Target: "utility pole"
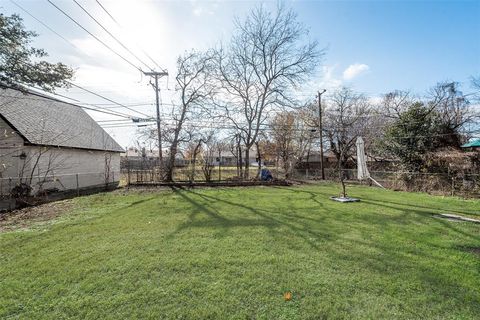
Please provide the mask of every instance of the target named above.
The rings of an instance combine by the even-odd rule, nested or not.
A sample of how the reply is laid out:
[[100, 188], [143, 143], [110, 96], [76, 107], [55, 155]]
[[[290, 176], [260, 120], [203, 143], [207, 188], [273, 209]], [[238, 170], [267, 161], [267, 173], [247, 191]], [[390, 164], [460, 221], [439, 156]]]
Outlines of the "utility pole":
[[162, 140], [161, 128], [160, 107], [159, 97], [160, 91], [158, 84], [158, 80], [159, 78], [164, 76], [168, 76], [168, 72], [166, 71], [156, 72], [157, 71], [153, 71], [149, 72], [144, 72], [144, 75], [148, 76], [153, 77], [155, 81], [153, 85], [155, 91], [156, 97], [156, 116], [157, 130], [159, 150], [159, 164], [160, 178], [162, 175], [163, 167], [163, 163]]
[[320, 162], [321, 176], [322, 180], [325, 180], [324, 162], [323, 145], [323, 134], [322, 115], [321, 98], [322, 94], [326, 92], [326, 88], [325, 90], [324, 88], [322, 92], [318, 91], [318, 100], [319, 120], [319, 127], [320, 147]]

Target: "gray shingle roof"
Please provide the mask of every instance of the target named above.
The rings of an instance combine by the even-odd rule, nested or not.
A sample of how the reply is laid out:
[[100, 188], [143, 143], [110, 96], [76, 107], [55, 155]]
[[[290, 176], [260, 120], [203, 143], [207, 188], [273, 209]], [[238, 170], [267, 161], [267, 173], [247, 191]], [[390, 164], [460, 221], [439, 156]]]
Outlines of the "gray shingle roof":
[[25, 93], [17, 90], [0, 88], [0, 115], [8, 121], [29, 143], [39, 145], [47, 145], [65, 147], [122, 152], [123, 150], [118, 143], [99, 126], [83, 109], [78, 106], [35, 93]]

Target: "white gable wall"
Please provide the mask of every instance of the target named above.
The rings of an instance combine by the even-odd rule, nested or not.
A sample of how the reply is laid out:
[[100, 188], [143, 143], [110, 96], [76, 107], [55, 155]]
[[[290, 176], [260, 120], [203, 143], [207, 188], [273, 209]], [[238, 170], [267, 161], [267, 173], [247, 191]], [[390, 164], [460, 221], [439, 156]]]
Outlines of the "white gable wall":
[[[4, 121], [0, 117], [0, 195], [7, 195], [17, 183], [30, 181], [35, 193], [41, 188], [46, 189], [70, 190], [77, 188], [77, 180], [79, 188], [84, 188], [102, 186], [107, 183], [118, 182], [120, 175], [120, 154], [116, 152], [67, 148], [45, 147], [24, 145], [23, 138], [19, 135]], [[19, 157], [23, 152], [25, 159]]]
[[[35, 193], [39, 189], [50, 189], [55, 188], [59, 190], [77, 189], [77, 176], [78, 178], [78, 188], [84, 188], [102, 186], [108, 183], [118, 182], [120, 177], [120, 154], [115, 152], [64, 148], [59, 148], [32, 146], [26, 146], [27, 159], [28, 165], [23, 175], [28, 177], [33, 172], [34, 178], [31, 183]], [[35, 164], [38, 158], [38, 165]]]
[[13, 177], [17, 175], [18, 169], [18, 164], [20, 151], [23, 147], [23, 138], [0, 117], [0, 182], [0, 189], [2, 189], [2, 185], [9, 181], [1, 178]]

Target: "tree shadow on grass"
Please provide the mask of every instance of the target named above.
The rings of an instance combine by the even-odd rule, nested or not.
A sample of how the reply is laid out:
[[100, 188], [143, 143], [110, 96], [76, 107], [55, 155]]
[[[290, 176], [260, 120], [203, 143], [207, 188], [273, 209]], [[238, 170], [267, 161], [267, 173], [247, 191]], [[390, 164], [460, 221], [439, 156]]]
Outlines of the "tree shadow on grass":
[[392, 201], [388, 201], [381, 199], [377, 200], [371, 200], [373, 201], [385, 203], [393, 205], [423, 209], [429, 210], [432, 211], [437, 211], [437, 213], [443, 213], [447, 212], [450, 213], [465, 214], [476, 215], [480, 214], [478, 212], [461, 210], [457, 209], [448, 209], [446, 210], [438, 207], [424, 206], [417, 204], [406, 203]]
[[[370, 222], [384, 226], [394, 223], [401, 224], [411, 223], [413, 218], [416, 222], [431, 223], [433, 218], [438, 217], [438, 214], [444, 211], [438, 208], [424, 206], [416, 204], [400, 203], [392, 201], [374, 200], [362, 197], [361, 202], [358, 203], [346, 204], [352, 207], [356, 205], [368, 204], [374, 206], [403, 212], [398, 216], [384, 215], [380, 216], [374, 213], [370, 214], [369, 222]], [[328, 200], [330, 194], [325, 192], [315, 191], [316, 192], [301, 189], [277, 186], [275, 188], [292, 191], [298, 193], [304, 193], [309, 195], [309, 200], [313, 201], [320, 205], [324, 205], [316, 199], [320, 195], [326, 196]], [[471, 238], [479, 241], [480, 237], [474, 234], [470, 234], [454, 226], [454, 224], [450, 221], [439, 219], [435, 219], [436, 222], [447, 228], [464, 236]], [[341, 215], [336, 216], [341, 219], [343, 213], [330, 207], [328, 211], [335, 211]], [[451, 212], [471, 214], [471, 212], [456, 210], [448, 210]], [[412, 214], [418, 216], [412, 218]]]
[[[295, 223], [290, 221], [293, 218], [299, 218], [297, 214], [285, 213], [252, 207], [243, 203], [239, 203], [186, 189], [180, 190], [176, 189], [173, 191], [193, 206], [193, 211], [189, 215], [189, 221], [180, 225], [169, 237], [171, 237], [183, 230], [193, 227], [209, 227], [220, 228], [222, 231], [222, 235], [226, 235], [230, 228], [243, 227], [265, 227], [273, 237], [284, 237], [284, 234], [278, 234], [277, 229], [281, 228], [285, 228], [295, 235], [301, 238], [314, 248], [318, 248], [317, 242], [322, 241], [330, 240], [335, 237], [337, 233], [327, 228], [322, 229], [322, 232], [316, 232], [312, 230], [310, 223], [299, 221], [303, 219], [296, 219]], [[212, 206], [204, 203], [220, 204], [242, 211], [248, 217], [234, 217], [239, 215], [234, 212], [231, 217], [226, 217], [220, 214]], [[208, 220], [197, 220], [198, 213], [203, 213], [208, 216]], [[199, 198], [204, 201], [198, 201]], [[317, 219], [316, 222], [321, 222]]]
[[[362, 202], [375, 206], [384, 208], [392, 210], [399, 210], [403, 212], [401, 216], [385, 216], [382, 220], [378, 220], [372, 219], [372, 221], [383, 221], [383, 225], [384, 224], [392, 222], [396, 222], [404, 224], [407, 223], [412, 222], [412, 219], [425, 224], [434, 222], [441, 225], [446, 228], [462, 235], [470, 238], [476, 240], [480, 240], [480, 236], [477, 234], [470, 234], [461, 229], [454, 226], [454, 224], [458, 222], [453, 222], [438, 218], [438, 213], [432, 212], [432, 208], [427, 207], [423, 207], [411, 206], [407, 209], [398, 205], [391, 205], [387, 204], [383, 201], [379, 201], [369, 200], [362, 199]], [[418, 217], [412, 217], [412, 214], [416, 216]]]

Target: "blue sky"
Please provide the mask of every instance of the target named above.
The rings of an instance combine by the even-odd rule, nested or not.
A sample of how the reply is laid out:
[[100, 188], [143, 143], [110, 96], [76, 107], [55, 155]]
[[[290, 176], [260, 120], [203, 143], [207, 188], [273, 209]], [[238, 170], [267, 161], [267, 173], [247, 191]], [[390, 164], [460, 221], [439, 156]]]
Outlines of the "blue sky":
[[398, 88], [421, 91], [441, 80], [468, 81], [469, 76], [480, 73], [480, 1], [463, 2], [459, 1], [410, 1], [406, 2], [396, 1], [373, 1], [367, 2], [359, 1], [351, 2], [345, 1], [331, 2], [302, 2], [295, 4], [302, 20], [311, 27], [312, 33], [321, 43], [327, 42], [329, 49], [326, 59], [326, 65], [337, 66], [339, 72], [353, 63], [362, 63], [369, 66], [369, 73], [354, 81], [353, 85], [362, 91], [375, 94]]
[[[471, 92], [468, 83], [471, 76], [480, 74], [480, 1], [285, 1], [286, 5], [297, 11], [299, 20], [310, 29], [310, 38], [318, 41], [327, 51], [317, 74], [302, 90], [300, 95], [307, 99], [313, 99], [316, 91], [321, 88], [332, 89], [337, 86], [348, 85], [375, 98], [393, 89], [408, 89], [420, 94], [440, 80], [454, 80], [464, 83], [463, 92]], [[141, 53], [140, 47], [145, 50], [162, 66], [166, 67], [173, 76], [177, 56], [190, 48], [204, 49], [227, 40], [233, 28], [233, 17], [244, 15], [260, 2], [250, 1], [115, 1], [100, 0], [122, 25], [123, 29], [118, 28], [93, 0], [79, 0], [95, 17], [140, 56], [147, 60]], [[34, 44], [46, 49], [52, 61], [62, 60], [76, 69], [76, 83], [123, 103], [153, 102], [153, 91], [148, 85], [148, 81], [130, 66], [112, 54], [94, 39], [66, 18], [45, 0], [28, 1], [14, 0], [20, 5], [70, 41], [64, 41], [22, 11], [10, 1], [0, 0], [1, 11], [7, 14], [18, 13], [24, 18], [26, 27], [40, 33]], [[99, 37], [124, 55], [129, 55], [106, 35], [73, 1], [52, 0]], [[124, 146], [132, 144], [135, 128], [107, 129]], [[74, 88], [67, 91], [61, 90], [59, 92], [88, 103], [106, 103], [97, 98]], [[172, 100], [173, 79], [167, 84], [166, 78], [162, 83], [162, 97], [165, 104]], [[153, 105], [136, 107], [143, 113], [154, 114]], [[112, 118], [101, 114], [91, 114], [96, 120], [104, 120]], [[275, 1], [264, 4], [273, 10], [276, 5]], [[169, 113], [167, 104], [163, 113]]]

